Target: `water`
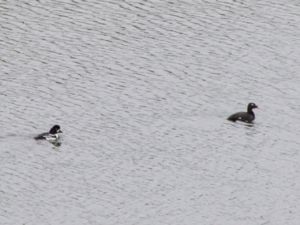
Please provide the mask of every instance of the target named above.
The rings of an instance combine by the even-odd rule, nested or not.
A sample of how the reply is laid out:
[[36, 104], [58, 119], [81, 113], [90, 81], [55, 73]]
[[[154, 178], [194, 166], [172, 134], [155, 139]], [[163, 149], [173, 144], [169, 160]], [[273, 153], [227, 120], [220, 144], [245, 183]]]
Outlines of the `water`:
[[[300, 220], [299, 137], [300, 108], [299, 104], [300, 64], [300, 3], [291, 0], [235, 1], [69, 1], [12, 1], [0, 2], [0, 125], [2, 131], [0, 137], [0, 225], [35, 224], [83, 225], [87, 224], [158, 225], [175, 224], [240, 225], [298, 225]], [[256, 111], [256, 120], [253, 126], [228, 122], [225, 118], [235, 112], [245, 110], [247, 102], [254, 102], [261, 108]], [[54, 124], [60, 124], [64, 133], [61, 147], [57, 147], [45, 142], [36, 142], [33, 138], [36, 134], [46, 131]]]

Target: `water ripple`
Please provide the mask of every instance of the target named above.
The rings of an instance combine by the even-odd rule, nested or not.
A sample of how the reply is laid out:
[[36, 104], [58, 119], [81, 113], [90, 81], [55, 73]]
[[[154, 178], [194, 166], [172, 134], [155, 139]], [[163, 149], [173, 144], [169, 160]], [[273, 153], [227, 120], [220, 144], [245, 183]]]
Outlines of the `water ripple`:
[[[108, 224], [223, 224], [275, 224], [297, 225], [299, 220], [298, 176], [299, 116], [299, 47], [300, 23], [299, 4], [291, 1], [278, 2], [273, 0], [255, 1], [94, 1], [69, 0], [53, 1], [43, 0], [26, 2], [13, 0], [0, 2], [0, 64], [1, 68], [0, 85], [1, 116], [0, 123], [2, 130], [0, 137], [0, 209], [0, 220], [5, 224], [99, 224], [99, 221]], [[253, 126], [231, 123], [225, 118], [235, 111], [244, 110], [249, 101], [255, 101], [260, 107], [256, 112], [256, 120]], [[37, 142], [31, 137], [48, 130], [53, 124], [60, 124], [64, 133], [62, 144], [59, 148], [46, 142]]]

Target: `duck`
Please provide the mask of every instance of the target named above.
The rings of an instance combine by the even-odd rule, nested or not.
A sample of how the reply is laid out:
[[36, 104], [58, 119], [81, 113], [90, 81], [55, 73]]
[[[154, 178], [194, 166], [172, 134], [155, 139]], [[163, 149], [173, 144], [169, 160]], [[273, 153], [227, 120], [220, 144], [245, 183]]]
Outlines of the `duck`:
[[255, 119], [255, 115], [253, 111], [253, 109], [258, 108], [258, 106], [254, 103], [250, 102], [247, 107], [247, 112], [238, 112], [233, 114], [227, 118], [228, 120], [233, 122], [240, 121], [247, 123], [252, 123]]
[[41, 140], [56, 141], [60, 138], [60, 134], [62, 133], [61, 129], [59, 125], [55, 125], [48, 131], [50, 132], [45, 132], [38, 135], [33, 138], [36, 140]]

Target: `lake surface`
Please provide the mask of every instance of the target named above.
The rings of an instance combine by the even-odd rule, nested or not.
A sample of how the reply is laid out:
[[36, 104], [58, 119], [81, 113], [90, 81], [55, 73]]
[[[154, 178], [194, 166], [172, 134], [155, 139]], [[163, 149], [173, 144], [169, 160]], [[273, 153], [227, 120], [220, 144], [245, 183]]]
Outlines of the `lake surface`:
[[[86, 1], [48, 0], [30, 1], [2, 0], [0, 4], [0, 128], [0, 224], [9, 225], [197, 225], [298, 225], [300, 220], [300, 139], [300, 2], [293, 0], [278, 0], [246, 1], [237, 0], [203, 1], [186, 0], [178, 1], [126, 1], [118, 0], [102, 1], [92, 0]], [[254, 102], [259, 106], [253, 126], [226, 121], [227, 117], [234, 112], [246, 110], [247, 102]], [[64, 134], [61, 146], [55, 146], [50, 143], [35, 141], [34, 136], [49, 129], [55, 124], [60, 124]]]

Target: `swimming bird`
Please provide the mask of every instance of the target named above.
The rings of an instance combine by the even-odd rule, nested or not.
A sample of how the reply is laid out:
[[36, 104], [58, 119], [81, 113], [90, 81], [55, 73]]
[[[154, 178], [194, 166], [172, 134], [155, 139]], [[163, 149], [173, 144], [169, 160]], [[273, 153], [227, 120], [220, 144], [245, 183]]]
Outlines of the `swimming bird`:
[[252, 123], [254, 121], [255, 117], [255, 115], [253, 111], [254, 108], [258, 108], [258, 106], [254, 103], [249, 103], [247, 108], [247, 112], [240, 112], [233, 114], [227, 118], [229, 120], [234, 122], [238, 121], [242, 121], [248, 123]]
[[42, 133], [38, 135], [35, 137], [33, 138], [36, 140], [42, 140], [55, 141], [59, 139], [60, 137], [60, 133], [62, 133], [62, 132], [59, 125], [54, 125], [50, 130], [49, 132]]

